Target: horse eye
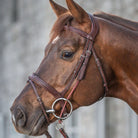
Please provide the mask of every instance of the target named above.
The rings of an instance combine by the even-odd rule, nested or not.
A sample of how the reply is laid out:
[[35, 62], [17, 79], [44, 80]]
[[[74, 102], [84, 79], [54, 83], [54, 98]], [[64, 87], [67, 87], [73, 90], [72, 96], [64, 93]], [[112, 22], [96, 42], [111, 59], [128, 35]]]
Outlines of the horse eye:
[[74, 53], [75, 52], [67, 51], [62, 51], [61, 56], [61, 58], [67, 60], [65, 59], [69, 59], [73, 57]]

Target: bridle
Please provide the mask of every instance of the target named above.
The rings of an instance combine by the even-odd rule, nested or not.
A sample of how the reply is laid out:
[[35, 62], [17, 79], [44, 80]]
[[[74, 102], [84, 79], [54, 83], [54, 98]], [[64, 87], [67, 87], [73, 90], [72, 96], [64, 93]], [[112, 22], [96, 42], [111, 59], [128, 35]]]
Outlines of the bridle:
[[[74, 92], [78, 85], [80, 81], [84, 79], [85, 74], [87, 66], [91, 56], [91, 54], [94, 56], [95, 62], [97, 66], [101, 76], [103, 83], [104, 90], [104, 95], [101, 97], [99, 98], [101, 99], [106, 96], [106, 94], [108, 91], [107, 81], [101, 64], [93, 46], [94, 42], [99, 30], [99, 26], [95, 18], [91, 15], [89, 15], [89, 16], [91, 20], [91, 31], [89, 34], [83, 31], [78, 29], [71, 26], [65, 25], [63, 29], [68, 30], [77, 34], [86, 39], [86, 44], [83, 51], [82, 55], [81, 55], [76, 67], [75, 68], [72, 76], [69, 82], [65, 88], [62, 92], [59, 92], [53, 87], [46, 82], [41, 79], [37, 74], [33, 74], [32, 76], [29, 76], [29, 80], [28, 80], [32, 87], [39, 103], [44, 115], [46, 120], [49, 125], [50, 122], [48, 116], [48, 114], [52, 113], [58, 120], [59, 118], [59, 123], [57, 126], [58, 129], [64, 137], [64, 138], [68, 138], [68, 137], [63, 128], [62, 124], [62, 120], [64, 120], [70, 116], [72, 112], [73, 108], [71, 103], [69, 99]], [[52, 105], [52, 109], [48, 110], [46, 110], [42, 100], [38, 94], [35, 84], [36, 84], [44, 88], [53, 95], [56, 99], [53, 103]], [[54, 108], [57, 103], [60, 103], [61, 107], [62, 107], [61, 112], [59, 116], [54, 112], [56, 112]], [[69, 91], [72, 85], [73, 85], [72, 89], [68, 95], [67, 98], [65, 98], [65, 94]], [[68, 114], [66, 108], [67, 103], [70, 107], [70, 111]], [[47, 131], [46, 133], [47, 137], [51, 137]]]

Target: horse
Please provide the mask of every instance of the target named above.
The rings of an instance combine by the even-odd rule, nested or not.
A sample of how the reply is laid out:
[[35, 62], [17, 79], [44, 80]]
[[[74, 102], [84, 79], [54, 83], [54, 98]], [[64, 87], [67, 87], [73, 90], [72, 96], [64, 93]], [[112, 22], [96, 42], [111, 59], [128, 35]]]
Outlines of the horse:
[[21, 133], [35, 136], [45, 134], [50, 137], [47, 130], [49, 125], [59, 119], [59, 130], [63, 135], [64, 137], [68, 137], [62, 127], [62, 121], [71, 115], [72, 112], [82, 106], [88, 106], [105, 97], [113, 97], [118, 98], [124, 101], [138, 114], [138, 23], [112, 15], [101, 12], [97, 12], [92, 15], [88, 14], [82, 7], [72, 0], [66, 0], [68, 9], [65, 8], [56, 3], [52, 0], [49, 0], [52, 8], [57, 17], [57, 19], [51, 31], [51, 35], [50, 40], [45, 49], [45, 55], [40, 65], [34, 74], [30, 76], [24, 88], [20, 94], [15, 100], [11, 108], [12, 120], [16, 130]]

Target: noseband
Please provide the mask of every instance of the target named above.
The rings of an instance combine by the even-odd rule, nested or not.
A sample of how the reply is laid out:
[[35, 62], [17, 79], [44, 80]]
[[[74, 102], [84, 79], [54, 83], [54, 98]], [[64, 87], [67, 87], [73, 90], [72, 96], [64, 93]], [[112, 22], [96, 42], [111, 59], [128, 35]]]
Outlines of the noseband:
[[[83, 51], [82, 55], [81, 55], [76, 67], [75, 68], [72, 76], [69, 82], [65, 88], [62, 92], [59, 92], [54, 88], [46, 82], [41, 79], [37, 74], [33, 74], [32, 76], [29, 76], [29, 82], [31, 85], [33, 89], [41, 108], [46, 119], [48, 124], [50, 123], [50, 121], [48, 117], [48, 114], [51, 113], [58, 119], [59, 119], [58, 129], [64, 137], [64, 138], [68, 138], [68, 137], [64, 130], [62, 126], [62, 121], [70, 116], [72, 112], [72, 108], [73, 108], [71, 103], [69, 100], [71, 96], [77, 87], [80, 81], [84, 79], [84, 77], [88, 63], [90, 59], [90, 56], [93, 55], [97, 66], [101, 76], [103, 83], [104, 90], [104, 95], [101, 97], [99, 98], [101, 99], [106, 96], [107, 91], [108, 93], [108, 88], [106, 78], [101, 64], [93, 46], [94, 42], [99, 30], [99, 27], [97, 22], [95, 18], [91, 15], [89, 15], [89, 16], [91, 20], [91, 31], [89, 34], [83, 31], [78, 29], [71, 26], [64, 26], [64, 29], [75, 33], [86, 39], [86, 44]], [[45, 107], [42, 100], [38, 94], [35, 84], [36, 84], [44, 88], [53, 95], [56, 99], [53, 103], [52, 105], [52, 109], [48, 110], [45, 110]], [[56, 115], [55, 110], [55, 105], [58, 103], [60, 103], [61, 107], [62, 107], [60, 115]], [[66, 108], [67, 103], [70, 107], [70, 110], [68, 114]], [[67, 98], [64, 98], [67, 92], [69, 92]], [[49, 137], [52, 137], [47, 133], [46, 135]], [[72, 85], [72, 88], [70, 92], [69, 91], [71, 87]]]

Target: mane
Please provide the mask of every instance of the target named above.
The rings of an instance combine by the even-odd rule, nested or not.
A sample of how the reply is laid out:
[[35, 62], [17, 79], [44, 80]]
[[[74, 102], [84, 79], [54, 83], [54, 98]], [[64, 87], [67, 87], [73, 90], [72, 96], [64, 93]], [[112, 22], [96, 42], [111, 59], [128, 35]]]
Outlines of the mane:
[[[134, 22], [126, 19], [124, 19], [120, 17], [113, 15], [102, 12], [97, 12], [93, 14], [95, 16], [99, 18], [101, 18], [111, 22], [122, 26], [133, 31], [138, 31], [138, 22]], [[58, 17], [58, 18], [54, 24], [50, 33], [50, 42], [64, 31], [64, 26], [68, 23], [70, 23], [73, 18], [71, 14], [68, 12], [64, 14]]]
[[95, 12], [94, 15], [95, 16], [109, 21], [122, 26], [127, 28], [128, 29], [132, 30], [133, 31], [138, 31], [138, 22], [131, 21], [127, 19], [126, 19], [113, 15], [102, 12]]
[[[95, 17], [97, 17], [103, 21], [102, 24], [104, 21], [106, 25], [105, 25], [109, 30], [112, 29], [112, 35], [114, 32], [115, 31], [114, 37], [119, 40], [121, 36], [122, 34], [123, 36], [123, 42], [122, 40], [123, 44], [122, 45], [124, 49], [122, 50], [126, 50], [133, 53], [136, 57], [138, 56], [137, 52], [138, 48], [137, 46], [138, 42], [137, 37], [138, 39], [138, 23], [130, 21], [126, 19], [124, 19], [120, 17], [104, 13], [100, 13], [102, 12], [94, 14]], [[119, 36], [119, 39], [118, 38]], [[115, 44], [116, 46], [116, 43]]]
[[68, 13], [68, 12], [64, 14], [59, 17], [58, 18], [53, 26], [51, 31], [50, 34], [51, 41], [57, 36], [61, 34], [64, 30], [64, 26], [70, 21], [73, 19], [73, 18], [70, 13]]

